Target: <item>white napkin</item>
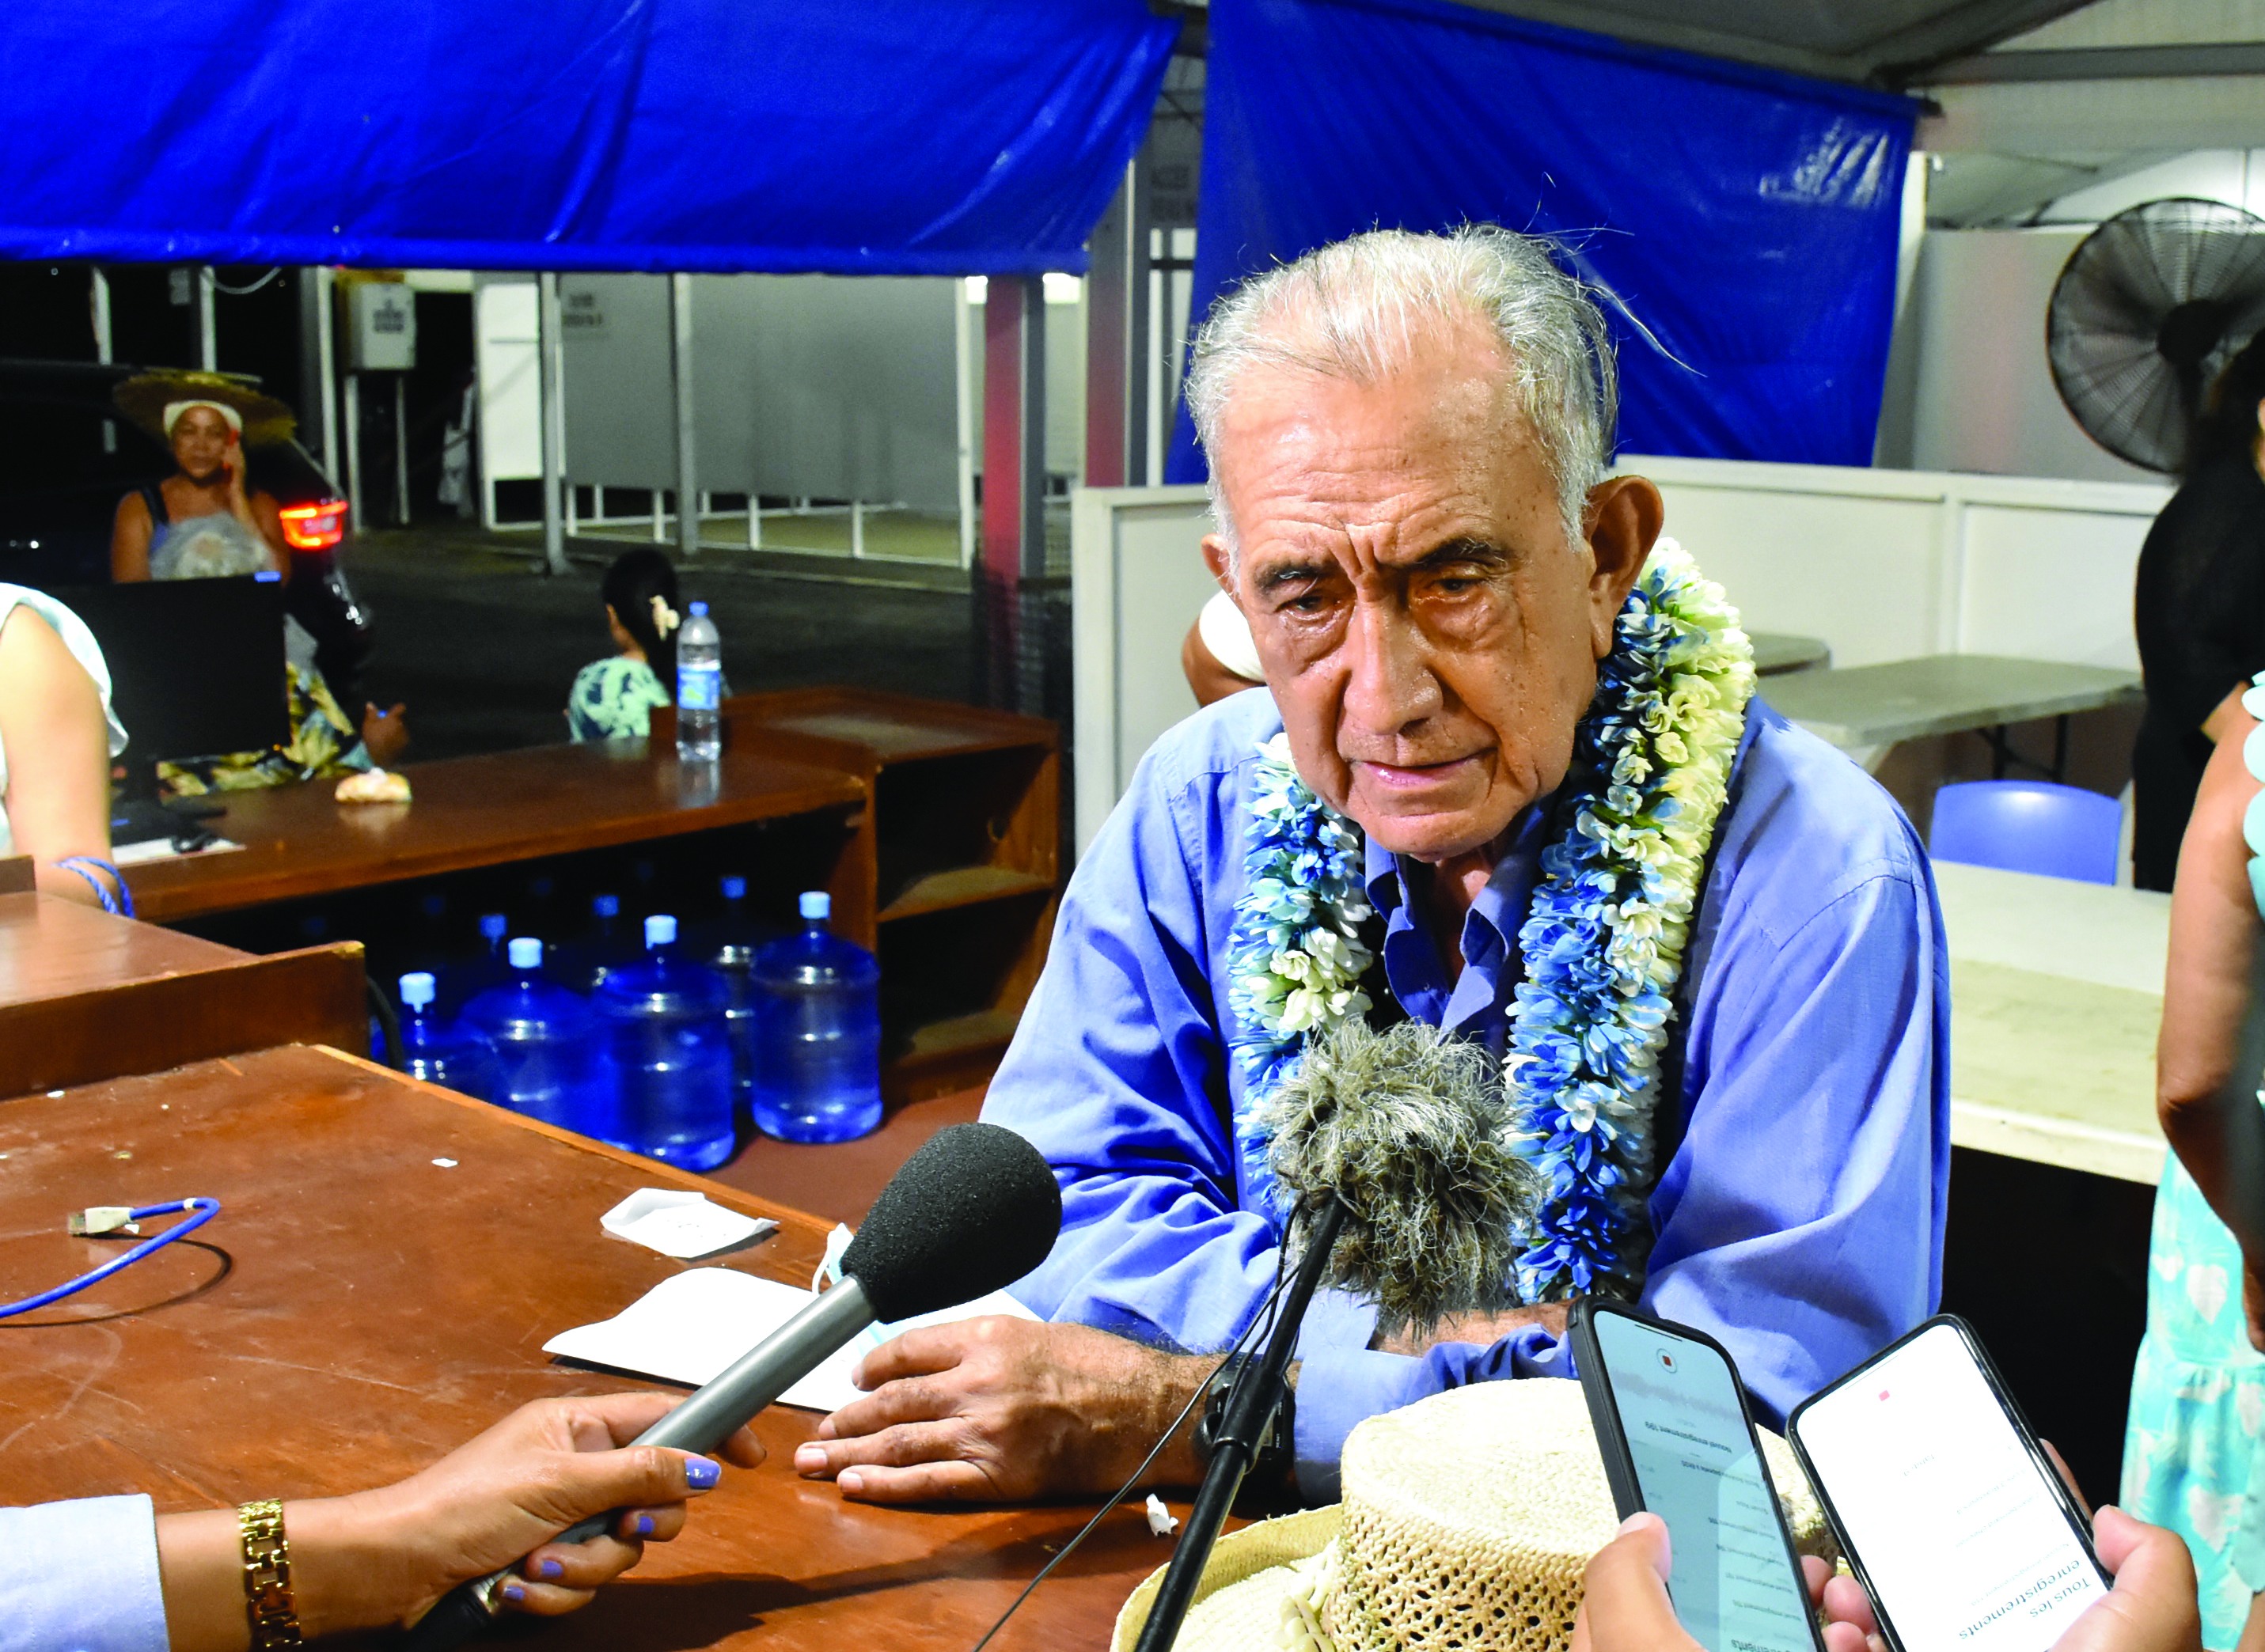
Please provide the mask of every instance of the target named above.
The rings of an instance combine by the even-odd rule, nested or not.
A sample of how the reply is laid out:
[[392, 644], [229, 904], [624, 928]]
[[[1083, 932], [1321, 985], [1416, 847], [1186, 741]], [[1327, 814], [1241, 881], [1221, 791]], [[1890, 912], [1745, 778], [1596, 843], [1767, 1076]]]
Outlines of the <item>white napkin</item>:
[[684, 1259], [707, 1255], [776, 1229], [775, 1219], [753, 1218], [716, 1204], [700, 1192], [677, 1190], [644, 1189], [630, 1196], [601, 1217], [601, 1226], [606, 1232], [671, 1256]]
[[[728, 1268], [693, 1268], [663, 1281], [612, 1319], [569, 1329], [543, 1345], [547, 1353], [696, 1386], [710, 1380], [814, 1299], [814, 1293]], [[968, 1304], [893, 1324], [869, 1328], [786, 1391], [780, 1402], [831, 1412], [863, 1396], [848, 1378], [862, 1356], [905, 1329], [1001, 1314], [1033, 1321], [1038, 1317], [1002, 1291]]]

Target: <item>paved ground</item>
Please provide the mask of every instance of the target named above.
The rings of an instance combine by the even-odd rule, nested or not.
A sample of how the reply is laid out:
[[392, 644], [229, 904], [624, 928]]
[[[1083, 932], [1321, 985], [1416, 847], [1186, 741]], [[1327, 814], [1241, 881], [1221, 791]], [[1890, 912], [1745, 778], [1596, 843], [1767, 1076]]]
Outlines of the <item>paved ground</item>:
[[[863, 552], [867, 557], [918, 561], [957, 567], [962, 552], [958, 519], [906, 511], [872, 509], [863, 515]], [[846, 507], [822, 507], [807, 512], [765, 511], [761, 528], [763, 546], [775, 549], [828, 552], [845, 557], [851, 554], [853, 538], [850, 514]], [[703, 543], [731, 550], [746, 547], [748, 520], [743, 512], [703, 515], [700, 528]], [[652, 542], [649, 518], [637, 521], [581, 525], [586, 538]], [[673, 540], [678, 527], [672, 516], [664, 522], [664, 538]]]
[[[521, 549], [527, 542], [457, 528], [372, 531], [361, 538], [346, 562], [348, 580], [375, 615], [375, 652], [368, 675], [368, 697], [407, 702], [416, 757], [430, 758], [507, 749], [564, 739], [563, 703], [576, 670], [610, 651], [597, 591], [603, 568], [619, 545], [576, 540], [571, 575], [547, 579]], [[740, 692], [840, 682], [951, 700], [977, 701], [975, 605], [964, 589], [925, 589], [907, 581], [958, 585], [958, 570], [838, 564], [857, 584], [831, 577], [810, 560], [719, 553], [681, 578], [685, 596], [707, 599], [724, 637], [726, 678]]]

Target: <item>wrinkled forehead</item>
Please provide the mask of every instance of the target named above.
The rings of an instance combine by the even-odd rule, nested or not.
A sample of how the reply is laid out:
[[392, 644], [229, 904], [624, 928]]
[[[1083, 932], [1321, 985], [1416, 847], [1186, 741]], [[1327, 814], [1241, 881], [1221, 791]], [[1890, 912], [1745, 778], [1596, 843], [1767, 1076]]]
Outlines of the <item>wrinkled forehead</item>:
[[1224, 508], [1240, 552], [1283, 540], [1305, 542], [1342, 530], [1384, 527], [1417, 540], [1482, 532], [1537, 511], [1555, 514], [1556, 495], [1498, 349], [1489, 338], [1475, 348], [1457, 349], [1443, 339], [1389, 372], [1372, 377], [1341, 376], [1295, 364], [1255, 363], [1241, 375], [1224, 410], [1213, 461]]

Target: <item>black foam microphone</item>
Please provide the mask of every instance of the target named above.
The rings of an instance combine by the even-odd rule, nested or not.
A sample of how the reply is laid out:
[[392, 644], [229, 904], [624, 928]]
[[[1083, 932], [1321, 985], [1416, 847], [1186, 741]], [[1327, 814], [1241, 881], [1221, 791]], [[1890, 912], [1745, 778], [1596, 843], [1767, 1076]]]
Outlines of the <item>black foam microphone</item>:
[[[1059, 1189], [1045, 1161], [1024, 1138], [998, 1125], [973, 1122], [944, 1128], [907, 1161], [879, 1195], [841, 1261], [841, 1280], [632, 1442], [709, 1453], [796, 1382], [866, 1328], [958, 1306], [1011, 1284], [1044, 1262], [1059, 1234], [1062, 1213]], [[513, 1574], [507, 1568], [453, 1590], [409, 1633], [405, 1652], [442, 1652], [475, 1634], [501, 1612], [500, 1590]], [[580, 1522], [552, 1540], [574, 1544], [602, 1533], [615, 1517], [609, 1513]]]

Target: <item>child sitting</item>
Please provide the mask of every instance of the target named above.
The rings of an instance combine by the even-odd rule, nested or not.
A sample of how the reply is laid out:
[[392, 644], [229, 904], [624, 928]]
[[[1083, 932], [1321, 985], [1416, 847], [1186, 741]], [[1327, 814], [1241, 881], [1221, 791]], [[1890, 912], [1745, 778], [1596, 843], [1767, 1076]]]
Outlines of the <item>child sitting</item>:
[[619, 653], [584, 666], [574, 680], [565, 713], [575, 741], [646, 737], [652, 708], [674, 704], [671, 686], [675, 675], [675, 634], [680, 623], [674, 570], [659, 551], [641, 548], [623, 554], [610, 565], [601, 586], [610, 634]]

